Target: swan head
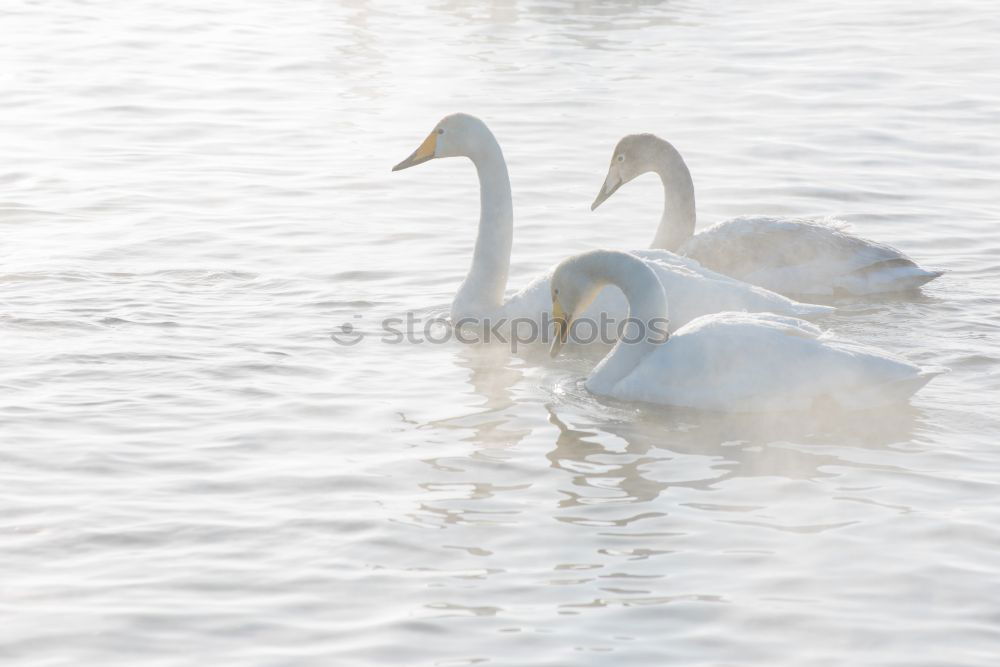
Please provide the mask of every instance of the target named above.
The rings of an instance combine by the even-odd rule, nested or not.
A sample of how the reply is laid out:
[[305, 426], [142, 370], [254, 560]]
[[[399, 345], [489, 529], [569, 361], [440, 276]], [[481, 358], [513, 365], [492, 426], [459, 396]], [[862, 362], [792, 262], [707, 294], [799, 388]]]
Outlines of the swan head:
[[614, 149], [607, 175], [600, 191], [591, 206], [593, 211], [626, 183], [643, 174], [654, 170], [659, 147], [666, 142], [653, 134], [644, 133], [625, 136], [620, 140]]
[[456, 113], [445, 117], [439, 121], [425, 139], [411, 155], [393, 167], [392, 171], [402, 170], [436, 158], [465, 156], [472, 158], [485, 143], [484, 137], [496, 142], [485, 123], [477, 117], [463, 113]]
[[575, 317], [586, 310], [594, 300], [607, 281], [594, 271], [594, 261], [597, 250], [568, 258], [559, 264], [553, 273], [550, 283], [553, 319], [555, 326], [555, 335], [550, 350], [550, 356], [555, 357], [566, 342]]

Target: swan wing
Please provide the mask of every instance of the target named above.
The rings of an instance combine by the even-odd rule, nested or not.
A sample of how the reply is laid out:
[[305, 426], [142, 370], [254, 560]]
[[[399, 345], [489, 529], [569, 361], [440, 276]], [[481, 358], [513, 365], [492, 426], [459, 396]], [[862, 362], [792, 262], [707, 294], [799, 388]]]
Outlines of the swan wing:
[[742, 281], [706, 268], [696, 261], [664, 250], [644, 250], [631, 252], [643, 259], [654, 269], [666, 293], [672, 330], [703, 315], [728, 311], [766, 312], [797, 317], [816, 317], [830, 314], [834, 309], [828, 306], [798, 302], [765, 288]]
[[906, 399], [939, 371], [922, 369], [905, 360], [872, 347], [834, 338], [821, 332], [816, 326], [799, 319], [766, 313], [721, 313], [698, 318], [680, 329], [665, 343], [654, 349], [633, 372], [614, 387], [613, 396], [626, 400], [637, 400], [710, 410], [742, 411], [807, 409], [818, 402], [831, 401], [849, 408], [866, 408]]
[[942, 274], [922, 269], [900, 251], [890, 246], [858, 237], [848, 232], [845, 224], [831, 219], [819, 220], [782, 218], [765, 216], [741, 216], [715, 225], [691, 238], [683, 248], [685, 254], [716, 270], [781, 293], [816, 296], [843, 294], [874, 294], [915, 288]]

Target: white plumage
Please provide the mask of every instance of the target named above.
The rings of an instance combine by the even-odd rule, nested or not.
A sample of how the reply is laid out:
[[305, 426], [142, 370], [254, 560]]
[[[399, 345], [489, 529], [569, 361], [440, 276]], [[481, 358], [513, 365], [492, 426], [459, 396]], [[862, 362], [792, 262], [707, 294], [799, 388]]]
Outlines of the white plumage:
[[[669, 300], [669, 327], [671, 331], [702, 315], [726, 311], [770, 312], [801, 317], [816, 317], [828, 314], [833, 311], [831, 307], [794, 301], [774, 292], [706, 269], [697, 262], [666, 251], [650, 250], [637, 250], [628, 252], [642, 260], [653, 270]], [[510, 317], [522, 317], [537, 319], [543, 313], [551, 313], [551, 279], [555, 267], [512, 296], [505, 305], [505, 313]], [[628, 303], [623, 293], [613, 286], [601, 290], [593, 302], [582, 315], [594, 319], [604, 312], [618, 321], [624, 320], [628, 311]]]
[[939, 276], [941, 272], [924, 270], [895, 248], [849, 234], [844, 227], [831, 222], [758, 216], [741, 216], [715, 225], [692, 237], [681, 247], [680, 252], [723, 273], [782, 293], [819, 296], [879, 294], [913, 289]]

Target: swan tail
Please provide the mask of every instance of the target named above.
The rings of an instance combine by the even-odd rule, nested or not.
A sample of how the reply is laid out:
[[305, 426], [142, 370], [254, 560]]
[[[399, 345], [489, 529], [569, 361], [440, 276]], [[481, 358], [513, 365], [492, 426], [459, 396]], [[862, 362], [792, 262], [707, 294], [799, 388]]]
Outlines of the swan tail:
[[917, 265], [913, 265], [900, 271], [895, 271], [884, 281], [888, 291], [903, 291], [916, 289], [929, 282], [943, 275], [943, 271], [934, 271], [923, 269]]
[[865, 267], [847, 275], [841, 286], [844, 291], [857, 295], [899, 292], [913, 290], [941, 276], [945, 272], [924, 269], [907, 259], [898, 259], [878, 263]]
[[895, 397], [895, 400], [900, 401], [906, 400], [922, 388], [934, 378], [948, 372], [948, 368], [923, 368], [913, 377], [889, 383], [885, 386], [891, 396]]
[[906, 377], [857, 390], [842, 393], [836, 398], [842, 406], [854, 409], [869, 409], [907, 401], [918, 391], [935, 377], [947, 373], [949, 369], [941, 367], [922, 368], [912, 375]]
[[913, 283], [912, 287], [914, 288], [919, 287], [943, 275], [945, 271], [918, 269], [919, 273], [913, 277], [912, 281]]

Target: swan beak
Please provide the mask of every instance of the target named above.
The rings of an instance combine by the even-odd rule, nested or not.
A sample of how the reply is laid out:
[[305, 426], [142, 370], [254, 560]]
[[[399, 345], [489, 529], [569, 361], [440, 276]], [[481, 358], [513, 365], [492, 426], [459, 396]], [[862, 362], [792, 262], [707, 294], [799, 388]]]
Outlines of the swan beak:
[[610, 177], [606, 180], [597, 196], [591, 206], [592, 212], [606, 200], [620, 188], [623, 183], [623, 181], [619, 178], [616, 183], [610, 184]]
[[432, 132], [411, 155], [396, 165], [392, 169], [393, 172], [405, 169], [422, 163], [430, 160], [435, 157], [437, 132]]
[[557, 299], [553, 299], [553, 320], [556, 326], [555, 336], [550, 348], [550, 357], [556, 357], [567, 339], [569, 327], [569, 318], [563, 310]]

